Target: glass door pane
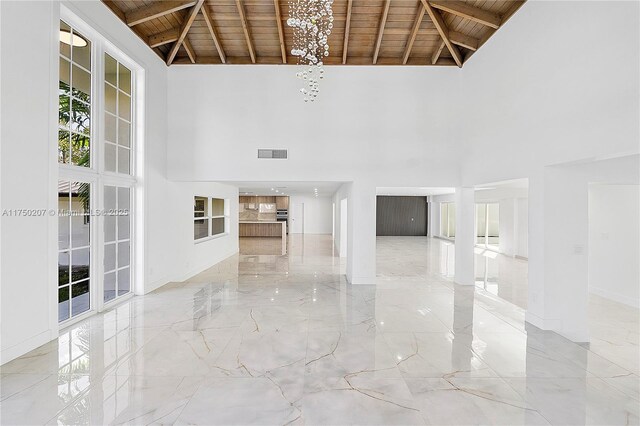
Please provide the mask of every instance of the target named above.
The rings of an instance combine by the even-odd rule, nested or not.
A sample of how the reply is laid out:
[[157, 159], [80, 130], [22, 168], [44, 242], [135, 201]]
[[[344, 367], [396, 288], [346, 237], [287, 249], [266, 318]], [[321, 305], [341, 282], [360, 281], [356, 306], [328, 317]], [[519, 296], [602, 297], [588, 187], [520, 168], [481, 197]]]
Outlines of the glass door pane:
[[448, 203], [441, 203], [440, 206], [440, 235], [445, 237], [448, 236]]
[[91, 308], [90, 297], [91, 284], [90, 263], [91, 252], [90, 247], [91, 223], [90, 208], [91, 184], [85, 182], [65, 181], [60, 180], [58, 188], [59, 228], [58, 243], [58, 314], [60, 322], [87, 311]]
[[105, 108], [105, 171], [131, 175], [132, 107], [131, 89], [132, 85], [132, 75], [131, 71], [111, 56], [105, 52], [105, 70], [104, 79], [105, 98], [104, 102]]
[[476, 243], [483, 245], [485, 244], [486, 232], [486, 204], [482, 203], [476, 205]]
[[449, 229], [448, 237], [453, 238], [455, 237], [456, 221], [456, 208], [455, 203], [448, 203], [448, 231]]
[[104, 207], [105, 211], [104, 220], [104, 286], [103, 297], [106, 302], [131, 292], [131, 236], [132, 228], [131, 201], [131, 189], [127, 187], [121, 187], [104, 185]]
[[64, 22], [60, 20], [60, 43], [59, 70], [60, 74], [59, 87], [58, 162], [87, 168], [91, 166], [90, 150], [91, 142], [91, 124], [92, 120], [91, 107], [91, 56], [92, 46], [91, 41]]

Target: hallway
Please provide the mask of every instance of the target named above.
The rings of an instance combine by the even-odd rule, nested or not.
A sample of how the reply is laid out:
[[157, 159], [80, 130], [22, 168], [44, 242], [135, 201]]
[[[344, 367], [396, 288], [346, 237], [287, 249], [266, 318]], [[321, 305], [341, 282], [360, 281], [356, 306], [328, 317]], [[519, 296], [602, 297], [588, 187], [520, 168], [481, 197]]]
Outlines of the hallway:
[[[267, 240], [242, 242], [241, 253], [184, 282], [170, 284], [145, 296], [130, 299], [114, 309], [73, 325], [55, 340], [3, 366], [0, 407], [2, 424], [82, 423], [245, 424], [637, 424], [639, 420], [638, 367], [595, 352], [556, 335], [524, 325], [524, 310], [483, 289], [453, 285], [453, 244], [438, 239], [378, 237], [378, 285], [349, 286], [344, 279], [344, 260], [336, 256], [331, 237], [322, 235], [289, 236], [287, 255]], [[637, 346], [637, 329], [617, 330]]]

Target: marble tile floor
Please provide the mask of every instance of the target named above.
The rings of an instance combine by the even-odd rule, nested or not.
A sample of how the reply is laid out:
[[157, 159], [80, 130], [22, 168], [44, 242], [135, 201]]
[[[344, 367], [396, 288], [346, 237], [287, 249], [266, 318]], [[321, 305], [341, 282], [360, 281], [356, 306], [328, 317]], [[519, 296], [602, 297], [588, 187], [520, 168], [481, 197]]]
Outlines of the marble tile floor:
[[[113, 309], [63, 330], [59, 338], [1, 367], [0, 424], [199, 424], [324, 425], [361, 424], [505, 424], [609, 425], [639, 423], [640, 397], [637, 367], [524, 324], [522, 309], [480, 288], [456, 286], [452, 281], [452, 245], [440, 240], [378, 239], [379, 257], [377, 285], [349, 286], [344, 279], [344, 261], [336, 256], [330, 236], [289, 236], [287, 255], [264, 253], [265, 241], [246, 241], [239, 254], [182, 283], [171, 283], [143, 297], [134, 297]], [[413, 254], [419, 248], [424, 256]]]

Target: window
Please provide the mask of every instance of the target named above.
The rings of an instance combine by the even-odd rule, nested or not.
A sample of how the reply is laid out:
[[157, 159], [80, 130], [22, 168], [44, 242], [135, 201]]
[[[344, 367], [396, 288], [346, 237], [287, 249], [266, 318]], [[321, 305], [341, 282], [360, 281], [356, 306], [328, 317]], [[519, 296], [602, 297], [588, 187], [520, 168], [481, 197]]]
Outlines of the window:
[[208, 202], [208, 198], [204, 197], [200, 197], [196, 196], [194, 200], [194, 239], [196, 240], [208, 237], [209, 235], [209, 223]]
[[59, 181], [58, 190], [58, 215], [59, 219], [58, 258], [58, 321], [63, 321], [86, 311], [90, 309], [91, 252], [91, 223], [89, 214], [91, 203], [91, 185], [85, 182]]
[[[59, 113], [58, 136], [58, 159], [59, 163], [83, 167], [91, 167], [91, 117], [92, 91], [91, 58], [92, 44], [88, 39], [61, 20], [60, 27], [61, 35], [59, 65]], [[68, 40], [62, 38], [62, 34], [67, 34]]]
[[194, 240], [201, 240], [211, 237], [225, 234], [228, 226], [228, 221], [227, 204], [225, 199], [213, 198], [198, 196], [194, 196]]
[[223, 234], [225, 233], [225, 203], [224, 199], [212, 198], [212, 228], [211, 235], [213, 236]]
[[499, 247], [499, 203], [478, 203], [476, 206], [476, 244], [497, 250]]
[[105, 186], [104, 185], [104, 207], [105, 211], [104, 220], [104, 286], [103, 290], [105, 302], [131, 292], [131, 220], [130, 212], [131, 200], [131, 189], [127, 187]]
[[132, 100], [131, 96], [132, 78], [131, 71], [111, 56], [105, 52], [104, 59], [105, 70], [104, 81], [104, 103], [105, 113], [104, 122], [105, 130], [104, 151], [105, 171], [114, 172], [127, 175], [131, 173], [131, 144]]
[[455, 238], [455, 203], [451, 202], [445, 202], [440, 204], [440, 236], [447, 238]]
[[102, 310], [106, 303], [131, 293], [133, 272], [133, 204], [136, 181], [134, 171], [135, 85], [138, 67], [121, 53], [114, 49], [87, 25], [62, 7], [60, 24], [58, 106], [59, 113], [57, 142], [60, 180], [58, 185], [59, 219], [58, 246], [58, 317], [60, 322], [68, 321], [80, 314]]

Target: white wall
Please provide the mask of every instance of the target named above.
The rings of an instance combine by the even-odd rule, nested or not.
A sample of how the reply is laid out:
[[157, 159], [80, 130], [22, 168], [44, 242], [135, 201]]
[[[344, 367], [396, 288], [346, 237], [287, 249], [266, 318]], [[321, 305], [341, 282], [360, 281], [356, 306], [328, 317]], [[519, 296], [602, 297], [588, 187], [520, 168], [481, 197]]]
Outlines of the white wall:
[[[638, 2], [559, 2], [530, 1], [526, 3], [464, 67], [462, 85], [465, 96], [463, 116], [468, 118], [460, 129], [461, 150], [464, 154], [461, 170], [462, 185], [472, 185], [529, 177], [528, 217], [529, 227], [529, 294], [527, 320], [542, 328], [555, 330], [572, 339], [588, 339], [586, 325], [586, 268], [588, 263], [579, 252], [587, 246], [587, 197], [578, 196], [567, 207], [576, 220], [563, 225], [558, 209], [579, 192], [586, 194], [589, 173], [578, 176], [570, 172], [562, 173], [552, 167], [564, 163], [609, 159], [638, 153], [640, 136], [639, 115], [640, 34], [639, 23], [640, 6]], [[606, 52], [606, 60], [594, 55], [595, 51]], [[572, 231], [561, 230], [561, 225], [569, 226]], [[544, 31], [540, 31], [540, 22], [544, 22]], [[607, 31], [593, 31], [596, 27]]]
[[[2, 104], [2, 183], [1, 200], [3, 209], [32, 208], [56, 208], [58, 170], [57, 159], [57, 105], [58, 49], [60, 3], [56, 1], [42, 1], [24, 2], [2, 1], [0, 5], [1, 22]], [[58, 328], [56, 311], [57, 307], [57, 218], [10, 218], [2, 217], [2, 270], [1, 305], [2, 363], [57, 337]], [[97, 0], [73, 3], [63, 2], [67, 7], [145, 69], [144, 99], [147, 146], [152, 148], [146, 169], [149, 174], [141, 178], [147, 190], [152, 193], [163, 182], [153, 173], [166, 170], [166, 164], [153, 157], [153, 151], [163, 151], [166, 145], [165, 130], [156, 123], [166, 121], [166, 70], [162, 62], [137, 37], [131, 37], [130, 30]], [[164, 202], [150, 205], [156, 210], [159, 220], [165, 215]], [[28, 128], [29, 143], [16, 143], [25, 137]], [[170, 218], [164, 217], [160, 231]], [[29, 25], [24, 25], [25, 16], [29, 16]], [[147, 241], [154, 244], [153, 235]], [[28, 168], [24, 163], [28, 157]]]
[[289, 214], [289, 219], [290, 233], [303, 233], [302, 224], [302, 204], [304, 204], [304, 234], [331, 234], [333, 225], [333, 201], [331, 197], [318, 197], [312, 196], [290, 195]]
[[[57, 146], [57, 139], [53, 138], [54, 123], [51, 115], [55, 112], [52, 100], [56, 92], [51, 75], [57, 75], [57, 63], [53, 63], [53, 24], [57, 24], [58, 8], [54, 2], [4, 2], [0, 3], [1, 104], [0, 199], [2, 209], [42, 209], [57, 208], [53, 200], [56, 190], [53, 184], [57, 165], [51, 155], [51, 146]], [[3, 215], [1, 219], [0, 322], [1, 334], [1, 363], [38, 346], [57, 336], [57, 306], [53, 301], [56, 295], [57, 281], [54, 253], [57, 248], [57, 236], [53, 231], [57, 221], [47, 215], [40, 217], [12, 217]], [[25, 16], [30, 21], [25, 26]]]
[[591, 292], [610, 299], [636, 307], [640, 307], [640, 242], [640, 185], [590, 185], [589, 192], [589, 288]]
[[[139, 93], [139, 101], [144, 104], [143, 128], [144, 144], [137, 154], [142, 157], [139, 196], [145, 219], [141, 222], [143, 239], [137, 241], [143, 257], [135, 262], [143, 268], [135, 285], [136, 293], [146, 293], [170, 281], [183, 278], [237, 251], [237, 189], [225, 185], [170, 182], [167, 178], [167, 68], [162, 60], [105, 6], [98, 0], [61, 3], [144, 69], [144, 86]], [[60, 1], [1, 1], [0, 6], [1, 32], [1, 87], [0, 206], [4, 209], [57, 209], [57, 92]], [[30, 218], [2, 217], [1, 224], [0, 319], [1, 345], [0, 364], [5, 362], [57, 337], [57, 217]], [[194, 246], [192, 238], [192, 196], [197, 192], [204, 192], [208, 195], [231, 198], [233, 208], [231, 235]], [[29, 143], [19, 143], [28, 134]], [[29, 17], [29, 25], [25, 25], [25, 17]]]
[[[334, 181], [350, 182], [364, 177], [384, 186], [443, 186], [438, 183], [457, 181], [456, 148], [449, 124], [454, 121], [446, 105], [458, 107], [451, 99], [458, 91], [460, 72], [455, 69], [408, 67], [329, 67], [322, 83], [322, 92], [315, 103], [305, 104], [299, 95], [299, 80], [295, 78], [296, 68], [264, 65], [258, 67], [236, 66], [176, 66], [169, 68], [169, 175], [177, 180]], [[257, 160], [257, 148], [288, 148], [289, 160]], [[424, 101], [428, 92], [429, 102]]]
[[[170, 214], [174, 217], [171, 226], [164, 226], [163, 231], [167, 233], [166, 240], [171, 241], [157, 251], [172, 259], [166, 259], [169, 264], [165, 266], [168, 275], [157, 284], [162, 285], [170, 281], [182, 281], [234, 254], [238, 251], [238, 187], [216, 183], [180, 183], [168, 182], [169, 191], [172, 195], [172, 210]], [[224, 198], [228, 204], [229, 225], [228, 234], [196, 243], [193, 238], [193, 196], [204, 196], [218, 198]], [[161, 266], [156, 263], [152, 263], [151, 268]]]
[[[534, 175], [540, 166], [592, 158], [605, 158], [613, 155], [637, 153], [639, 149], [639, 90], [640, 56], [639, 3], [622, 1], [528, 1], [463, 68], [464, 126], [460, 126], [461, 151], [464, 155], [462, 178], [464, 184], [495, 182]], [[595, 51], [606, 52], [606, 60], [594, 55]], [[606, 31], [594, 31], [593, 28], [606, 28]], [[544, 31], [540, 31], [540, 22], [544, 22]]]

